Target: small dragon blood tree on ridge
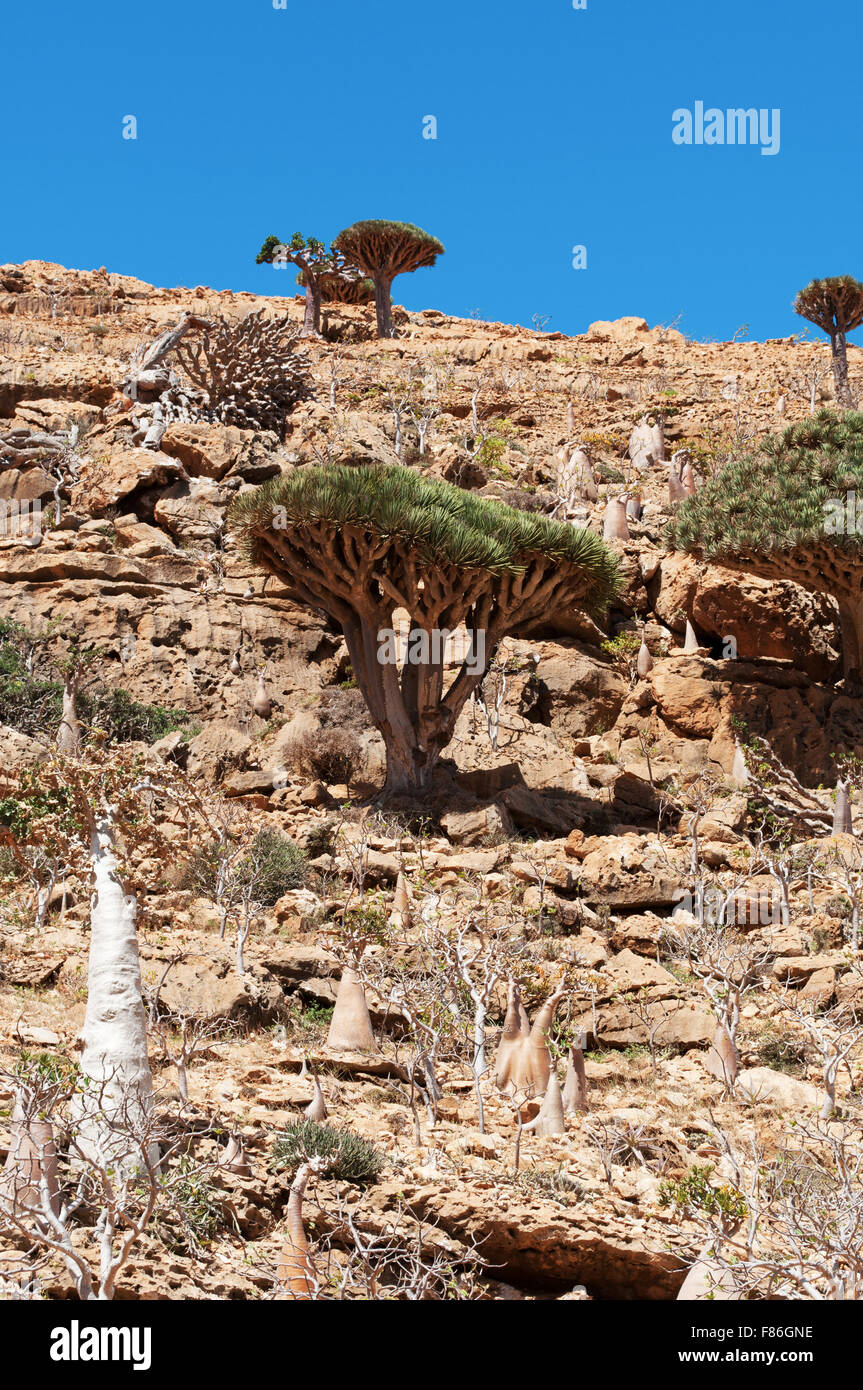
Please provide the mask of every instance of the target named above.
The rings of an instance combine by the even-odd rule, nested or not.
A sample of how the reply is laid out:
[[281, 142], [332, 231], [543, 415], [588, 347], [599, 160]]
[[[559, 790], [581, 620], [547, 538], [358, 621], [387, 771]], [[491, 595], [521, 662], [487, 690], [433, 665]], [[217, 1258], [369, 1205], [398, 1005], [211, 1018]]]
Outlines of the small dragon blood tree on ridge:
[[852, 407], [854, 403], [848, 378], [846, 335], [863, 324], [863, 284], [849, 275], [813, 281], [798, 293], [793, 305], [795, 312], [821, 328], [830, 338], [836, 398], [839, 407]]
[[[293, 600], [326, 612], [342, 628], [355, 677], [387, 749], [386, 795], [409, 794], [428, 787], [441, 751], [451, 740], [460, 710], [481, 681], [502, 637], [532, 620], [568, 606], [600, 611], [619, 584], [615, 558], [596, 534], [516, 510], [398, 466], [303, 468], [237, 498], [231, 510], [231, 526], [244, 537], [250, 559], [282, 580]], [[463, 623], [470, 640], [469, 652], [448, 689], [444, 690], [444, 644], [433, 635], [457, 630]], [[397, 608], [410, 614], [409, 659], [400, 674], [396, 659], [387, 659], [381, 635], [392, 632]]]
[[333, 241], [333, 247], [342, 253], [349, 262], [373, 280], [375, 294], [378, 338], [390, 338], [394, 336], [391, 301], [392, 282], [396, 275], [435, 265], [438, 255], [444, 254], [444, 247], [436, 238], [412, 224], [382, 220], [359, 221], [341, 232]]
[[365, 303], [371, 298], [372, 288], [356, 269], [349, 265], [340, 251], [334, 248], [328, 250], [323, 242], [298, 232], [294, 234], [290, 242], [284, 243], [274, 234], [266, 238], [256, 258], [256, 264], [296, 265], [300, 272], [296, 280], [305, 290], [305, 307], [304, 322], [301, 337], [319, 337], [321, 326], [321, 305], [323, 300], [343, 296], [342, 302]]
[[790, 580], [806, 588], [832, 596], [839, 605], [846, 677], [863, 671], [863, 507], [858, 511], [857, 500], [863, 493], [863, 413], [850, 411], [842, 415], [826, 410], [763, 441], [756, 451], [733, 461], [680, 506], [669, 529], [669, 540], [675, 547], [769, 579]]

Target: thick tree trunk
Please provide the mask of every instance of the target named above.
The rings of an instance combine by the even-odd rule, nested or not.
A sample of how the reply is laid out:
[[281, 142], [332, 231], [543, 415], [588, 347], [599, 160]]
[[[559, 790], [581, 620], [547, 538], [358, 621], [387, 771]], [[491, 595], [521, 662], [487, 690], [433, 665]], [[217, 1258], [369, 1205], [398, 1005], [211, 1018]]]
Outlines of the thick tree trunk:
[[313, 283], [307, 271], [306, 278], [304, 316], [304, 321], [301, 336], [306, 337], [320, 337], [321, 293], [317, 280]]
[[375, 293], [377, 332], [378, 338], [391, 338], [395, 336], [392, 316], [391, 295], [392, 278], [376, 274], [373, 278]]
[[383, 730], [382, 734], [386, 748], [387, 762], [387, 772], [383, 796], [409, 796], [427, 791], [431, 785], [439, 754], [428, 754], [419, 749], [415, 740], [406, 740], [397, 730]]
[[[88, 980], [88, 998], [83, 1031], [82, 1074], [89, 1081], [80, 1094], [81, 1122], [78, 1144], [83, 1153], [98, 1162], [134, 1163], [134, 1145], [126, 1135], [142, 1132], [152, 1110], [153, 1098], [135, 921], [137, 908], [133, 897], [126, 894], [117, 872], [113, 827], [107, 816], [99, 821], [92, 834], [91, 859], [94, 881]], [[158, 1163], [158, 1146], [150, 1145], [150, 1162]]]
[[851, 408], [853, 404], [848, 377], [846, 337], [842, 331], [831, 334], [831, 344], [832, 362], [837, 404], [844, 408]]

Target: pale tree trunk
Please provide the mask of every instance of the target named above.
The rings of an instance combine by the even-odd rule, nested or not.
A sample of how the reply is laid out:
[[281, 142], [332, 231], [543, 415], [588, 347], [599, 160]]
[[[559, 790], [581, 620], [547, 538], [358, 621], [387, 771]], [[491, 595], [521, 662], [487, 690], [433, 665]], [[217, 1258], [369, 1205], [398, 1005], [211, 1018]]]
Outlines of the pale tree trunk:
[[484, 1001], [474, 996], [474, 1016], [473, 1027], [474, 1059], [473, 1064], [475, 1072], [481, 1077], [487, 1069], [486, 1042], [486, 1005]]
[[237, 921], [236, 946], [236, 966], [237, 974], [242, 976], [245, 972], [244, 948], [250, 934], [251, 920], [251, 901], [244, 896], [242, 911], [239, 915]]
[[[113, 824], [107, 815], [98, 819], [91, 836], [91, 863], [94, 881], [88, 978], [88, 998], [83, 1031], [82, 1074], [91, 1084], [83, 1089], [79, 1102], [81, 1121], [78, 1143], [84, 1155], [104, 1164], [125, 1156], [127, 1163], [132, 1147], [121, 1131], [141, 1129], [146, 1125], [153, 1107], [153, 1086], [147, 1048], [146, 1017], [143, 1003], [136, 929], [136, 905], [134, 897], [126, 894], [117, 872]], [[150, 1162], [158, 1164], [158, 1146], [150, 1145]]]

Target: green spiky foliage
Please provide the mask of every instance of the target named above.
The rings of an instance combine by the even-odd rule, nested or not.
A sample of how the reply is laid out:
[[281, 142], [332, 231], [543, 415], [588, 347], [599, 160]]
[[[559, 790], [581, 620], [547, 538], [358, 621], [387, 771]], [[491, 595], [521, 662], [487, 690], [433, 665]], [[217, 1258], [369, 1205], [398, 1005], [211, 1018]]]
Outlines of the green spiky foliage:
[[[302, 468], [234, 501], [229, 524], [243, 537], [251, 561], [282, 579], [290, 597], [325, 612], [342, 627], [356, 679], [388, 750], [388, 792], [426, 788], [440, 753], [451, 738], [459, 712], [480, 683], [502, 637], [568, 607], [601, 611], [618, 587], [616, 559], [596, 534], [525, 513], [398, 466]], [[393, 631], [395, 610], [408, 611], [414, 660], [405, 662], [401, 677], [394, 659], [381, 659], [381, 634]], [[433, 632], [453, 632], [463, 625], [472, 644], [449, 688], [444, 690], [444, 652], [431, 641]]]
[[849, 275], [812, 280], [796, 297], [793, 305], [795, 312], [821, 328], [830, 338], [837, 403], [841, 406], [850, 407], [854, 404], [848, 379], [846, 335], [863, 324], [863, 284]]
[[378, 336], [382, 338], [394, 336], [391, 306], [391, 286], [395, 276], [433, 265], [445, 249], [438, 239], [413, 224], [377, 219], [358, 222], [340, 232], [333, 244], [349, 261], [372, 279], [375, 291]]
[[756, 451], [733, 461], [680, 506], [667, 534], [673, 546], [770, 579], [787, 579], [837, 599], [841, 613], [846, 674], [860, 669], [863, 652], [863, 547], [857, 525], [863, 530], [863, 413], [825, 411], [764, 440]]

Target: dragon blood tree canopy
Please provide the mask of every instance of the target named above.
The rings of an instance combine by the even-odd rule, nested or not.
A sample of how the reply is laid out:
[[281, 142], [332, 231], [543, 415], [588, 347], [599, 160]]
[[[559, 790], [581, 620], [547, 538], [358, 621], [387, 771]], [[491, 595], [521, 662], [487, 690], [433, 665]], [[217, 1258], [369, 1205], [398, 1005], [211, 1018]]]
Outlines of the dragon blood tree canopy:
[[438, 239], [413, 224], [378, 219], [358, 222], [340, 232], [332, 245], [374, 282], [378, 336], [382, 338], [392, 337], [394, 333], [391, 306], [391, 287], [394, 276], [434, 265], [438, 255], [444, 254], [445, 248]]
[[832, 596], [839, 604], [846, 674], [860, 673], [863, 647], [863, 413], [851, 411], [841, 415], [827, 410], [764, 441], [756, 451], [726, 465], [720, 473], [680, 506], [669, 529], [669, 541], [679, 549], [767, 578], [791, 580], [806, 588]]
[[[295, 600], [325, 612], [342, 627], [356, 679], [387, 748], [387, 792], [406, 791], [427, 786], [440, 753], [450, 740], [460, 710], [481, 681], [499, 642], [508, 632], [565, 607], [600, 611], [618, 588], [616, 559], [596, 534], [519, 511], [401, 467], [376, 465], [369, 467], [302, 468], [238, 498], [231, 509], [231, 525], [244, 537], [251, 560], [281, 579]], [[396, 609], [408, 612], [413, 634], [452, 632], [464, 624], [470, 639], [470, 650], [448, 689], [444, 690], [444, 654], [437, 640], [418, 645], [422, 657], [406, 662], [400, 675], [396, 662], [381, 660], [381, 634], [393, 631]]]

